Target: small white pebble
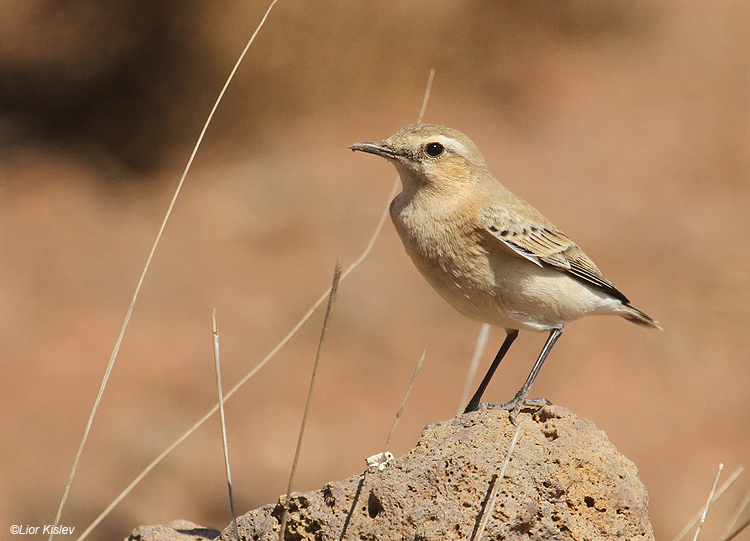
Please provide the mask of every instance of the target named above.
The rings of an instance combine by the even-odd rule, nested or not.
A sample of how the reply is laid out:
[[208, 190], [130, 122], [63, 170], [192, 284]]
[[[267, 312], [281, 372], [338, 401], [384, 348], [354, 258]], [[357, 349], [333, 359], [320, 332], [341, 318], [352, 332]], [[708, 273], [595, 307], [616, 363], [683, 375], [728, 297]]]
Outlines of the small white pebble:
[[371, 456], [366, 459], [368, 470], [372, 472], [379, 471], [383, 471], [395, 457], [391, 452], [383, 452]]

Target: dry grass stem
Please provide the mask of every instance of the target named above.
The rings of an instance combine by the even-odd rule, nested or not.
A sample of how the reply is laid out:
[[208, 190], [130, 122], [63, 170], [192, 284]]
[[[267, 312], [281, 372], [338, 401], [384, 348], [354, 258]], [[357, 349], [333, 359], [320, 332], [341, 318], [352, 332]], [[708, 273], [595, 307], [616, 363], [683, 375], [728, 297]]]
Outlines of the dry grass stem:
[[235, 538], [239, 541], [239, 537], [233, 493], [233, 486], [231, 478], [230, 464], [229, 459], [223, 395], [221, 377], [219, 346], [219, 335], [216, 314], [216, 310], [214, 307], [212, 320], [213, 338], [213, 346], [217, 384], [218, 394], [218, 401], [220, 408], [220, 421], [222, 436], [223, 451], [231, 514], [232, 515]]
[[730, 520], [726, 528], [724, 534], [720, 537], [725, 541], [731, 539], [739, 533], [746, 527], [748, 526], [749, 522], [747, 522], [738, 530], [732, 530], [742, 514], [750, 503], [750, 490], [748, 492], [740, 504]]
[[500, 472], [494, 483], [490, 482], [491, 492], [484, 509], [480, 523], [475, 535], [471, 539], [475, 541], [480, 541], [490, 518], [493, 513], [501, 484], [504, 477], [513, 452], [520, 435], [521, 423], [519, 422], [509, 447], [507, 455]]
[[693, 541], [697, 541], [698, 538], [706, 518], [708, 510], [711, 506], [712, 502], [720, 476], [724, 466], [723, 463], [720, 463], [710, 492], [702, 513], [699, 523], [694, 536]]
[[492, 474], [487, 490], [487, 494], [481, 510], [474, 531], [469, 541], [480, 541], [486, 527], [488, 519], [486, 519], [488, 514], [486, 510], [490, 509], [490, 504], [494, 509], [495, 501], [495, 488], [498, 483], [498, 474]]
[[462, 414], [468, 402], [471, 389], [478, 367], [485, 350], [489, 335], [490, 325], [484, 322], [481, 327], [470, 366], [468, 371], [457, 414], [458, 415]]
[[726, 537], [723, 538], [723, 541], [730, 541], [733, 539], [743, 531], [750, 525], [750, 516], [743, 523]]
[[426, 355], [426, 349], [422, 354], [417, 364], [399, 409], [395, 417], [388, 437], [384, 449], [386, 453], [389, 447], [397, 425], [410, 395], [417, 376], [420, 370]]
[[[730, 477], [716, 492], [711, 502], [712, 505], [721, 498], [724, 494], [740, 476], [744, 470], [744, 466], [741, 466], [736, 469]], [[679, 541], [685, 537], [696, 523], [700, 520], [704, 509], [702, 507], [693, 518], [673, 540], [674, 541]]]
[[436, 69], [432, 68], [429, 75], [423, 100], [417, 122], [418, 124], [422, 123], [423, 119], [430, 96], [435, 74], [435, 70]]
[[284, 509], [279, 534], [280, 541], [283, 541], [285, 533], [288, 514], [288, 504], [301, 450], [302, 443], [309, 413], [313, 391], [320, 359], [322, 348], [326, 335], [332, 313], [332, 309], [336, 300], [339, 282], [341, 277], [341, 269], [339, 261], [337, 260], [335, 267], [328, 303], [321, 332], [312, 373], [304, 411], [297, 443], [296, 449], [287, 487], [286, 495], [284, 499]]
[[[136, 301], [158, 245], [165, 229], [183, 185], [207, 130], [220, 103], [239, 66], [266, 20], [271, 10], [278, 0], [273, 0], [231, 71], [211, 110], [195, 144], [175, 190], [148, 256], [132, 297], [114, 347], [88, 420], [59, 506], [54, 521], [54, 526], [58, 525], [84, 448], [94, 419], [115, 363], [124, 335], [129, 323]], [[51, 541], [55, 534], [51, 533], [48, 539]], [[88, 527], [84, 534], [88, 536]], [[79, 539], [86, 537], [82, 535]]]

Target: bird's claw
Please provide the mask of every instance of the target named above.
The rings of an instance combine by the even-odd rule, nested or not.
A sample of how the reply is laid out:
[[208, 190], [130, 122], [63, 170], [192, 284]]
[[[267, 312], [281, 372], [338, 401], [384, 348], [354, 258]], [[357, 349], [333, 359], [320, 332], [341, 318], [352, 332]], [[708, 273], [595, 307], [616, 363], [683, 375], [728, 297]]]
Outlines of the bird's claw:
[[500, 409], [509, 411], [509, 420], [515, 425], [516, 418], [523, 408], [533, 408], [537, 409], [548, 405], [552, 405], [550, 401], [544, 398], [540, 398], [528, 399], [518, 394], [514, 398], [514, 399], [506, 403], [499, 404], [483, 403], [479, 405], [479, 409], [485, 410], [488, 409]]

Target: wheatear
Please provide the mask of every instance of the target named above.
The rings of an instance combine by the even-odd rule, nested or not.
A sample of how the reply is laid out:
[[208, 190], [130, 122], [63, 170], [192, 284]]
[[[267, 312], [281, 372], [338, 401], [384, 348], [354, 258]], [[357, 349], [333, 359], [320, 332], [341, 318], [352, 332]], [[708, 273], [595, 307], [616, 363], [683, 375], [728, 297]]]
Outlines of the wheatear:
[[529, 391], [548, 354], [567, 323], [592, 314], [617, 315], [643, 326], [660, 329], [660, 325], [644, 313], [630, 305], [628, 299], [609, 282], [585, 253], [537, 210], [502, 186], [489, 171], [482, 155], [469, 138], [454, 129], [437, 125], [419, 124], [404, 127], [385, 141], [354, 144], [350, 148], [384, 157], [394, 164], [400, 176], [404, 190], [390, 204], [390, 215], [409, 256], [430, 285], [459, 312], [470, 318], [504, 328], [507, 336], [486, 375], [464, 412], [478, 410], [482, 395], [496, 369], [520, 330], [549, 331], [549, 336], [526, 382], [510, 402], [486, 406], [508, 409], [513, 423], [524, 405], [537, 406], [548, 402], [543, 399], [527, 400]]

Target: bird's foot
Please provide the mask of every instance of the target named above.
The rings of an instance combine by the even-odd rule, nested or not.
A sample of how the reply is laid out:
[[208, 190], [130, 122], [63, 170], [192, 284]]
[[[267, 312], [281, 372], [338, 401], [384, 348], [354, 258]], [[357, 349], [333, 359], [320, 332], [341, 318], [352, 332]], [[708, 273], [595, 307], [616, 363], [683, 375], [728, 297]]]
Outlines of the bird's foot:
[[538, 409], [547, 405], [551, 405], [550, 401], [544, 398], [539, 398], [529, 399], [519, 393], [513, 399], [507, 403], [499, 404], [483, 403], [479, 405], [479, 409], [501, 409], [509, 411], [509, 420], [515, 425], [517, 416], [523, 408], [531, 408]]

